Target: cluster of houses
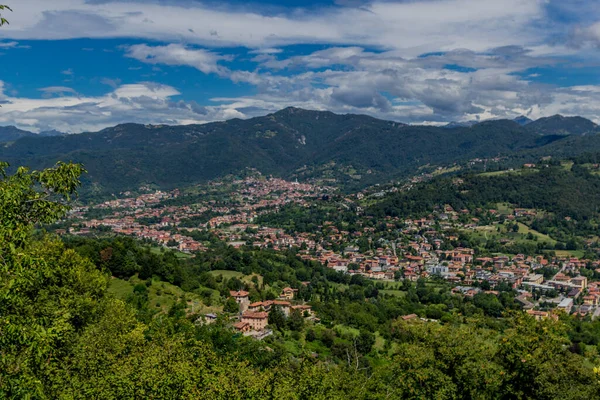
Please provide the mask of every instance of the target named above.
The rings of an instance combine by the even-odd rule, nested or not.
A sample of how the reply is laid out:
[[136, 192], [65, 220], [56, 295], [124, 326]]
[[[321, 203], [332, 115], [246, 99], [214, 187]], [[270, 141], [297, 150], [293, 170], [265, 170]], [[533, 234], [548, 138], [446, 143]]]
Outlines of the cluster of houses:
[[[240, 232], [252, 227], [254, 246], [269, 246], [275, 249], [284, 249], [294, 246], [304, 249], [299, 252], [301, 258], [316, 261], [339, 272], [354, 275], [361, 275], [368, 279], [385, 280], [407, 279], [413, 281], [423, 278], [439, 277], [456, 285], [453, 293], [472, 296], [480, 291], [484, 281], [491, 291], [502, 283], [522, 292], [518, 297], [525, 309], [534, 311], [537, 306], [526, 294], [535, 291], [542, 292], [553, 289], [561, 294], [555, 301], [555, 308], [569, 312], [575, 309], [580, 314], [595, 313], [599, 302], [595, 292], [586, 293], [587, 279], [578, 274], [583, 267], [600, 268], [600, 263], [566, 256], [549, 258], [541, 256], [527, 256], [520, 254], [513, 256], [500, 255], [491, 257], [477, 257], [473, 248], [444, 246], [444, 244], [458, 242], [458, 237], [448, 232], [456, 231], [456, 220], [462, 214], [469, 214], [468, 210], [455, 211], [447, 205], [429, 217], [402, 221], [404, 227], [399, 230], [401, 235], [409, 241], [387, 244], [365, 252], [360, 252], [358, 246], [346, 245], [340, 253], [326, 248], [328, 243], [347, 244], [362, 236], [370, 237], [376, 233], [374, 227], [365, 227], [360, 231], [350, 233], [325, 222], [323, 226], [324, 237], [317, 242], [312, 234], [300, 233], [286, 234], [280, 229], [240, 224], [218, 232], [223, 240], [235, 240], [241, 238]], [[506, 219], [511, 220], [536, 216], [537, 211], [517, 208]], [[552, 279], [544, 280], [543, 275], [537, 271], [543, 268], [562, 270]], [[386, 218], [386, 226], [390, 229], [396, 229], [398, 219]], [[477, 226], [476, 222], [461, 227], [467, 229]], [[488, 210], [491, 216], [498, 216], [497, 210]]]
[[[158, 207], [162, 201], [179, 197], [181, 194], [179, 190], [168, 192], [157, 191], [149, 194], [108, 201], [89, 207], [75, 207], [70, 214], [70, 219], [74, 226], [69, 229], [69, 233], [79, 235], [89, 235], [95, 227], [108, 227], [115, 233], [149, 239], [165, 246], [169, 244], [181, 251], [189, 253], [206, 250], [202, 244], [185, 235], [169, 233], [173, 229], [179, 230], [212, 229], [223, 225], [251, 223], [257, 216], [269, 212], [291, 202], [302, 204], [306, 204], [307, 199], [317, 197], [325, 190], [333, 189], [304, 183], [292, 182], [274, 178], [266, 179], [258, 176], [232, 182], [231, 202], [222, 205], [211, 199], [191, 205]], [[103, 218], [86, 219], [85, 215], [90, 209], [109, 210], [113, 213]], [[182, 227], [182, 222], [203, 218], [208, 213], [218, 215], [194, 227], [187, 223]], [[288, 244], [282, 241], [277, 244], [284, 246]], [[219, 187], [224, 184], [219, 182]]]
[[144, 239], [148, 239], [164, 246], [168, 246], [172, 244], [180, 251], [188, 253], [206, 250], [206, 247], [199, 242], [188, 236], [180, 234], [173, 234], [167, 230], [159, 229], [163, 223], [159, 224], [159, 228], [146, 226], [136, 221], [135, 217], [127, 216], [122, 218], [106, 218], [99, 221], [94, 219], [80, 223], [84, 227], [76, 231], [70, 229], [70, 233], [77, 235], [83, 235], [91, 233], [90, 229], [102, 226], [108, 227], [114, 232], [118, 234], [133, 236]]
[[[230, 199], [218, 202], [210, 199], [193, 204], [160, 207], [162, 201], [181, 196], [179, 191], [153, 193], [104, 202], [94, 207], [100, 209], [111, 209], [113, 213], [103, 218], [86, 219], [87, 206], [74, 209], [70, 217], [79, 228], [71, 227], [70, 234], [89, 234], [94, 228], [107, 227], [116, 233], [153, 240], [157, 243], [191, 253], [205, 250], [203, 244], [186, 235], [178, 233], [183, 230], [210, 229], [221, 239], [234, 246], [239, 246], [249, 243], [257, 247], [281, 250], [298, 247], [300, 258], [318, 262], [338, 272], [353, 275], [360, 275], [367, 279], [391, 281], [401, 279], [415, 280], [435, 277], [455, 284], [455, 294], [474, 296], [482, 286], [492, 290], [502, 283], [521, 291], [518, 298], [526, 310], [536, 311], [538, 304], [528, 293], [542, 293], [559, 292], [560, 296], [555, 299], [555, 308], [597, 316], [600, 302], [595, 281], [590, 283], [579, 274], [582, 268], [600, 269], [599, 263], [573, 257], [511, 256], [478, 257], [474, 249], [457, 246], [457, 232], [478, 229], [480, 219], [518, 221], [537, 216], [537, 210], [517, 208], [507, 213], [494, 210], [454, 210], [450, 205], [443, 205], [426, 217], [402, 220], [388, 217], [374, 223], [366, 215], [356, 223], [353, 231], [345, 230], [331, 222], [324, 222], [318, 234], [303, 232], [286, 232], [282, 229], [252, 224], [256, 217], [264, 213], [276, 212], [280, 207], [291, 202], [302, 205], [309, 205], [310, 201], [333, 188], [253, 175], [241, 180], [213, 182], [208, 186], [230, 192]], [[242, 331], [260, 331], [265, 329], [272, 306], [280, 307], [286, 315], [295, 307], [285, 293], [278, 301], [249, 304], [247, 295], [235, 296], [243, 312], [237, 327]], [[214, 216], [195, 228], [181, 222], [201, 218], [208, 213]], [[562, 271], [550, 279], [545, 279], [539, 269], [554, 269]], [[350, 203], [357, 202], [370, 194], [362, 192], [341, 201]], [[384, 240], [381, 229], [397, 234], [398, 240]], [[400, 190], [408, 190], [414, 183], [428, 178], [420, 176], [405, 184]], [[373, 195], [387, 192], [379, 188]], [[395, 186], [386, 191], [398, 191]], [[366, 250], [365, 238], [369, 245]]]
[[281, 296], [278, 300], [269, 300], [251, 303], [249, 299], [249, 292], [243, 290], [230, 292], [230, 297], [234, 298], [239, 306], [240, 310], [239, 321], [233, 325], [233, 328], [239, 332], [246, 334], [259, 334], [266, 331], [269, 321], [269, 315], [274, 307], [278, 307], [287, 318], [294, 311], [300, 312], [303, 317], [311, 319], [315, 319], [311, 306], [304, 304], [292, 304], [297, 290], [288, 287], [283, 289]]

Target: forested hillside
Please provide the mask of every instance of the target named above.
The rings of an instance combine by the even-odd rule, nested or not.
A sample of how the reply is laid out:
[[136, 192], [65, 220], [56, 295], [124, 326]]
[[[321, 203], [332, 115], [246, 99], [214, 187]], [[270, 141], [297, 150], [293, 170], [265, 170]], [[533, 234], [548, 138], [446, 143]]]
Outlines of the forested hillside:
[[500, 171], [495, 173], [438, 178], [416, 186], [412, 190], [394, 195], [370, 208], [368, 212], [378, 218], [386, 215], [407, 217], [411, 215], [424, 215], [440, 205], [447, 204], [457, 210], [485, 207], [499, 203], [510, 203], [523, 208], [535, 208], [551, 212], [562, 218], [569, 217], [580, 220], [597, 218], [600, 207], [600, 175], [581, 164], [576, 164], [567, 166], [555, 163], [548, 163], [532, 168], [526, 168], [514, 171]]
[[27, 131], [21, 130], [13, 126], [7, 126], [5, 127], [0, 127], [0, 142], [8, 142], [17, 140], [26, 137], [33, 137], [36, 135]]
[[273, 114], [247, 120], [233, 120], [202, 125], [177, 126], [121, 125], [98, 132], [50, 137], [32, 135], [0, 145], [0, 157], [14, 165], [26, 165], [36, 168], [49, 167], [60, 159], [83, 163], [89, 172], [85, 179], [84, 195], [93, 192], [104, 195], [137, 188], [142, 184], [154, 184], [164, 188], [179, 187], [202, 182], [249, 168], [256, 168], [264, 174], [298, 178], [329, 177], [352, 187], [361, 187], [412, 174], [418, 167], [446, 165], [471, 159], [506, 156], [529, 161], [545, 155], [569, 156], [600, 147], [593, 122], [579, 118], [560, 118], [560, 124], [541, 120], [522, 126], [513, 121], [504, 120], [483, 122], [472, 126], [449, 129], [423, 126], [411, 126], [360, 115], [338, 115], [331, 113], [288, 108]]

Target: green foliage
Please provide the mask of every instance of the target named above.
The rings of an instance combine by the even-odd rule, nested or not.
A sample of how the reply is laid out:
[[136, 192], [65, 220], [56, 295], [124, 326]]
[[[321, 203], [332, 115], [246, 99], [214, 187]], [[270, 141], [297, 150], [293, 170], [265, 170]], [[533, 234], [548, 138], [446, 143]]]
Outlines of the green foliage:
[[48, 371], [50, 361], [68, 352], [69, 346], [83, 328], [94, 320], [96, 311], [104, 295], [107, 285], [106, 278], [88, 261], [72, 250], [67, 250], [61, 242], [47, 237], [40, 241], [32, 241], [30, 235], [32, 224], [49, 223], [63, 216], [68, 209], [66, 202], [75, 191], [79, 183], [79, 175], [83, 170], [80, 165], [59, 163], [54, 169], [31, 172], [21, 167], [12, 177], [6, 174], [7, 163], [0, 166], [0, 270], [0, 346], [2, 353], [0, 360], [1, 381], [0, 393], [17, 398], [42, 393], [43, 382], [39, 378]]
[[357, 350], [362, 354], [366, 354], [370, 353], [374, 345], [376, 340], [375, 335], [371, 332], [365, 330], [361, 330], [359, 335], [356, 341]]
[[297, 331], [299, 332], [303, 330], [305, 322], [302, 313], [298, 310], [292, 310], [288, 318], [287, 323], [289, 329], [293, 331]]
[[439, 178], [423, 184], [415, 190], [395, 195], [371, 208], [369, 213], [376, 216], [390, 215], [395, 216], [422, 215], [444, 204], [449, 204], [456, 210], [467, 208], [471, 210], [499, 203], [510, 203], [522, 208], [535, 208], [552, 212], [561, 217], [570, 217], [581, 220], [595, 216], [600, 205], [600, 178], [584, 171], [567, 171], [559, 167], [550, 167], [535, 171], [514, 175], [499, 175], [490, 177], [478, 175], [463, 176], [463, 183], [457, 183], [451, 178]]
[[[8, 20], [6, 20], [0, 13], [0, 26], [2, 26], [9, 23]], [[0, 5], [0, 11], [6, 11], [4, 10], [12, 11], [12, 10], [9, 6], [5, 5]]]
[[[420, 167], [452, 164], [478, 158], [489, 158], [507, 154], [516, 160], [535, 161], [540, 155], [557, 154], [573, 155], [600, 148], [600, 136], [591, 134], [575, 137], [554, 135], [540, 136], [538, 132], [510, 121], [489, 121], [466, 128], [446, 129], [437, 127], [411, 126], [359, 115], [345, 115], [289, 108], [273, 114], [248, 120], [235, 120], [199, 125], [177, 126], [150, 126], [134, 124], [124, 124], [98, 132], [56, 137], [23, 136], [7, 147], [0, 147], [0, 157], [19, 165], [28, 165], [34, 168], [46, 168], [53, 161], [68, 158], [85, 164], [90, 172], [85, 181], [93, 182], [84, 193], [89, 196], [104, 195], [137, 188], [142, 184], [153, 184], [166, 188], [180, 187], [240, 172], [249, 167], [256, 168], [263, 173], [289, 177], [335, 179], [349, 187], [361, 187], [412, 174]], [[580, 133], [587, 125], [569, 121], [561, 126], [561, 132]], [[255, 135], [258, 126], [261, 132], [277, 132], [276, 136]], [[185, 221], [191, 226], [199, 221]]]
[[[415, 397], [432, 398], [455, 398], [558, 399], [562, 398], [581, 399], [592, 397], [598, 388], [592, 369], [583, 367], [582, 360], [562, 346], [566, 340], [564, 323], [547, 320], [540, 323], [526, 316], [512, 316], [506, 330], [498, 332], [482, 327], [427, 324], [400, 322], [394, 328], [403, 333], [404, 342], [396, 352], [392, 369], [388, 371], [390, 388], [402, 392], [410, 391]], [[563, 386], [568, 380], [569, 390]], [[576, 371], [580, 376], [569, 376]]]
[[12, 244], [21, 245], [27, 236], [29, 227], [38, 223], [51, 223], [64, 216], [69, 209], [68, 202], [80, 183], [79, 176], [85, 171], [81, 165], [77, 164], [59, 162], [54, 168], [31, 172], [26, 168], [22, 167], [17, 169], [16, 173], [12, 175], [7, 174], [8, 163], [0, 162], [0, 240], [3, 245]]
[[270, 311], [268, 319], [268, 324], [276, 329], [281, 330], [285, 327], [286, 322], [285, 315], [281, 309], [277, 306], [273, 306], [271, 310]]
[[[404, 283], [405, 297], [380, 295], [374, 282], [346, 277], [315, 264], [301, 260], [292, 252], [281, 254], [266, 250], [219, 247], [188, 260], [178, 260], [172, 252], [153, 254], [148, 247], [130, 239], [73, 240], [66, 244], [50, 236], [31, 237], [32, 224], [52, 221], [65, 213], [66, 199], [75, 189], [66, 170], [54, 171], [51, 186], [67, 181], [62, 192], [52, 191], [44, 201], [50, 202], [56, 194], [57, 201], [33, 212], [26, 207], [12, 209], [2, 221], [0, 287], [0, 397], [41, 399], [74, 398], [283, 399], [410, 398], [481, 399], [593, 399], [600, 389], [600, 383], [589, 359], [581, 355], [585, 344], [594, 345], [598, 326], [570, 319], [537, 321], [522, 314], [505, 313], [510, 305], [507, 298], [484, 295], [470, 300], [450, 295], [444, 286], [433, 287], [425, 281]], [[278, 333], [259, 342], [231, 332], [228, 319], [221, 317], [213, 325], [195, 326], [196, 315], [188, 315], [184, 295], [170, 306], [168, 312], [155, 315], [147, 309], [149, 288], [155, 288], [151, 281], [137, 281], [125, 302], [107, 295], [108, 277], [101, 271], [129, 274], [169, 274], [180, 286], [193, 286], [192, 282], [213, 286], [226, 295], [230, 289], [252, 284], [257, 296], [266, 296], [273, 290], [255, 286], [288, 284], [299, 288], [298, 297], [310, 299], [324, 326], [308, 324], [298, 312], [293, 312], [286, 321], [283, 312], [274, 306], [268, 321], [280, 331], [290, 327], [292, 334]], [[0, 188], [3, 201], [10, 209], [13, 199], [46, 197], [44, 178], [34, 179], [24, 170], [16, 179], [5, 175]], [[239, 273], [217, 280], [208, 271], [227, 268], [263, 275], [263, 282], [238, 279]], [[409, 313], [442, 316], [442, 322], [405, 321], [398, 318]], [[390, 345], [382, 351], [373, 334]], [[306, 330], [306, 347], [300, 343], [300, 331]], [[298, 284], [301, 277], [310, 281], [309, 287]], [[348, 291], [336, 290], [340, 283], [347, 285]], [[307, 349], [319, 349], [315, 358]], [[487, 317], [503, 312], [502, 319]]]
[[238, 313], [240, 309], [238, 304], [234, 298], [233, 297], [229, 297], [225, 303], [224, 308], [224, 312], [231, 313]]

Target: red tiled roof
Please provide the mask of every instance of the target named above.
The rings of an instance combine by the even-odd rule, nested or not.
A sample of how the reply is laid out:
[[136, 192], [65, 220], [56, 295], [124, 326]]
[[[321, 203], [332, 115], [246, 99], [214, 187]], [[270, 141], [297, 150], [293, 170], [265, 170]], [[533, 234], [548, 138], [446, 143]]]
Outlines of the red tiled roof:
[[250, 325], [246, 322], [242, 322], [240, 321], [233, 325], [234, 328], [240, 330], [241, 330], [247, 326]]
[[242, 318], [255, 319], [267, 319], [269, 314], [266, 312], [245, 312], [242, 316]]

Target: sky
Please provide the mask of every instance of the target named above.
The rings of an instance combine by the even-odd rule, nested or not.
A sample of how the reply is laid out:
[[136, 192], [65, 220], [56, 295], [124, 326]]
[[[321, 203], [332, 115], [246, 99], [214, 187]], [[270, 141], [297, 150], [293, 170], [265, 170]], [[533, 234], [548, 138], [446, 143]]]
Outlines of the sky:
[[440, 125], [452, 121], [467, 121], [524, 116], [535, 119], [556, 114], [579, 115], [600, 123], [600, 7], [592, 0], [268, 0], [252, 2], [237, 0], [207, 1], [183, 0], [1, 0], [14, 10], [0, 12], [11, 23], [0, 28], [0, 123], [36, 132], [54, 129], [71, 133], [97, 130], [127, 122], [150, 124], [188, 124], [264, 115], [289, 106], [340, 113], [358, 113], [407, 123]]

